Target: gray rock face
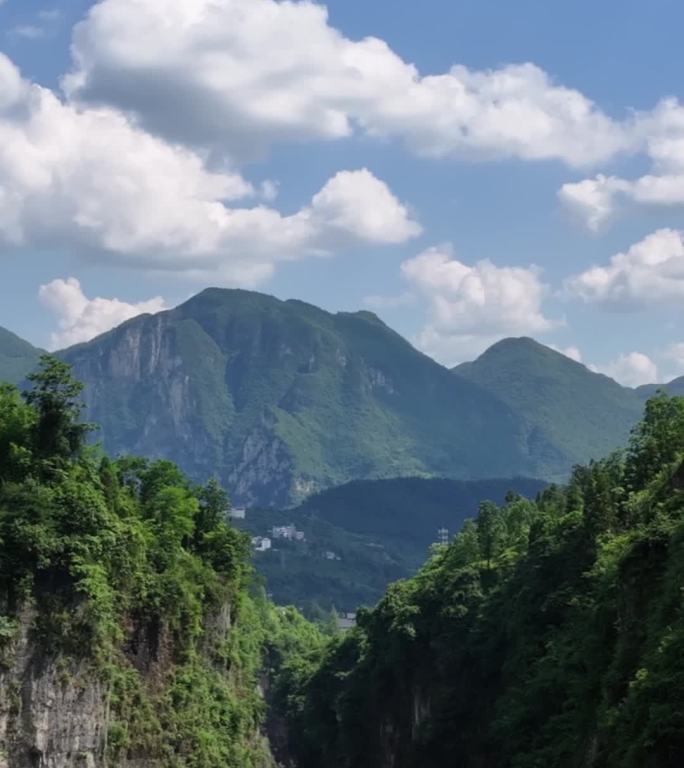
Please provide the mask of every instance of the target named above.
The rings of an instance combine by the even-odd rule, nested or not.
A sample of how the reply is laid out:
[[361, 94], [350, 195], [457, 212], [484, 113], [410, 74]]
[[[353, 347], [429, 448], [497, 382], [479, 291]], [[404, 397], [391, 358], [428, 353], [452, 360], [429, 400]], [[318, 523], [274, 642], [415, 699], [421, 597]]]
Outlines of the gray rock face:
[[9, 667], [0, 672], [0, 768], [104, 768], [104, 755], [108, 722], [107, 688], [85, 661], [65, 661], [59, 658], [47, 658], [37, 650], [31, 639], [31, 627], [35, 618], [32, 610], [27, 609], [22, 613]]
[[[87, 658], [79, 659], [51, 653], [35, 641], [33, 634], [36, 611], [26, 607], [20, 614], [17, 631], [12, 642], [0, 650], [0, 768], [165, 768], [168, 764], [167, 750], [157, 747], [153, 753], [147, 750], [130, 752], [113, 760], [107, 756], [108, 734], [115, 717], [110, 707], [111, 692], [100, 670]], [[140, 632], [133, 630], [127, 656], [129, 664], [141, 674], [144, 686], [155, 690], [168, 675], [173, 663], [173, 642], [168, 632], [163, 631], [155, 638], [142, 627]], [[205, 643], [200, 650], [211, 658], [212, 643], [232, 630], [231, 607], [227, 603], [217, 614], [205, 617]], [[255, 730], [254, 743], [263, 744], [264, 762], [262, 768], [274, 768], [265, 737]]]

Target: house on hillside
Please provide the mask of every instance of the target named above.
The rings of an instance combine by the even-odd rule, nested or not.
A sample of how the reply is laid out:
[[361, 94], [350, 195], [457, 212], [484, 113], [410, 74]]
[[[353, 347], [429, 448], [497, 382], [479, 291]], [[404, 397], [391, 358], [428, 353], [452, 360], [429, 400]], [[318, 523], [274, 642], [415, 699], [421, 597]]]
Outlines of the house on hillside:
[[257, 536], [252, 538], [252, 545], [255, 551], [260, 552], [264, 552], [270, 550], [272, 547], [272, 540], [268, 537]]

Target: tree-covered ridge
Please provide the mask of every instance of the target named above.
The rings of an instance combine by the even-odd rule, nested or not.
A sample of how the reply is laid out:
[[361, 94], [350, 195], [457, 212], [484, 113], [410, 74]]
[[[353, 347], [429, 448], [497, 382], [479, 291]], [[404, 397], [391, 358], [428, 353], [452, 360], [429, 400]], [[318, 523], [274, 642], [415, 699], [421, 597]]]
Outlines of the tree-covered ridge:
[[[216, 473], [237, 504], [279, 507], [300, 501], [313, 493], [354, 480], [403, 477], [445, 477], [462, 480], [522, 476], [565, 482], [573, 465], [601, 457], [623, 444], [655, 386], [633, 391], [530, 339], [507, 339], [496, 344], [475, 361], [458, 367], [453, 374], [421, 353], [369, 312], [333, 314], [301, 301], [284, 301], [251, 291], [207, 289], [171, 311], [133, 319], [87, 343], [59, 352], [86, 384], [87, 417], [101, 425], [100, 438], [109, 454], [130, 453], [172, 460], [199, 483]], [[20, 381], [31, 365], [16, 373], [16, 360], [3, 357], [4, 350], [20, 345], [35, 363], [38, 351], [0, 331], [0, 380]], [[669, 384], [669, 394], [681, 394], [682, 381]]]
[[533, 503], [512, 495], [501, 508], [486, 502], [451, 544], [438, 550], [416, 578], [394, 584], [375, 610], [359, 613], [359, 629], [334, 642], [314, 674], [292, 676], [284, 707], [292, 724], [291, 743], [299, 768], [367, 768], [443, 766], [533, 768], [544, 766], [602, 768], [661, 768], [681, 765], [684, 743], [684, 399], [659, 395], [648, 402], [643, 422], [634, 430], [626, 451], [576, 469], [567, 487], [549, 487]]
[[[320, 640], [316, 632], [293, 612], [278, 610], [264, 600], [250, 597], [247, 589], [250, 579], [247, 538], [224, 522], [229, 501], [216, 481], [196, 487], [170, 462], [123, 457], [113, 461], [84, 443], [91, 426], [80, 422], [81, 385], [72, 379], [67, 365], [46, 355], [24, 398], [9, 384], [0, 388], [0, 710], [12, 713], [13, 689], [10, 681], [20, 643], [26, 640], [44, 670], [54, 660], [66, 685], [85, 685], [74, 677], [85, 665], [107, 691], [107, 731], [102, 744], [102, 764], [119, 765], [128, 760], [172, 768], [254, 767], [271, 765], [270, 755], [260, 731], [266, 706], [257, 688], [266, 655], [276, 663], [286, 648], [299, 643], [315, 649]], [[0, 737], [0, 755], [36, 754], [36, 746], [15, 729]]]
[[34, 370], [38, 363], [41, 352], [26, 341], [0, 326], [0, 382], [6, 382], [16, 385], [20, 384], [30, 372]]
[[645, 398], [634, 390], [622, 386], [607, 376], [593, 372], [582, 364], [529, 338], [509, 338], [496, 343], [473, 362], [463, 364], [454, 369], [454, 374], [477, 384], [506, 403], [525, 421], [528, 450], [535, 463], [539, 477], [565, 482], [572, 466], [603, 457], [625, 443], [632, 428], [640, 419]]
[[504, 404], [479, 387], [451, 375], [449, 371], [421, 353], [369, 312], [333, 314], [301, 301], [285, 301], [250, 291], [209, 289], [169, 312], [139, 317], [90, 342], [60, 353], [86, 385], [87, 416], [102, 425], [102, 440], [109, 453], [131, 452], [174, 460], [196, 479], [217, 472], [236, 503], [275, 506], [289, 505], [314, 491], [359, 478], [410, 476], [499, 477], [513, 474], [534, 475], [525, 451], [517, 417]]

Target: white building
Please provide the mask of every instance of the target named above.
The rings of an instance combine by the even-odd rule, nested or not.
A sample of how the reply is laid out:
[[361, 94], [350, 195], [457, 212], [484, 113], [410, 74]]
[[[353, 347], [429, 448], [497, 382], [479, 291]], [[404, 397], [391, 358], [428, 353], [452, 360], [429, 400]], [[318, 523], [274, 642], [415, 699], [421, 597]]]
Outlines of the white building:
[[252, 545], [256, 551], [260, 552], [264, 552], [272, 548], [272, 540], [268, 537], [257, 536], [252, 538]]
[[294, 524], [292, 524], [285, 526], [274, 526], [271, 532], [273, 539], [279, 539], [294, 540], [302, 542], [305, 541], [305, 535], [303, 531], [297, 530]]
[[242, 520], [246, 519], [246, 509], [242, 508], [231, 508], [229, 512], [229, 518], [233, 519]]
[[338, 630], [343, 631], [348, 631], [356, 626], [356, 613], [352, 612], [347, 612], [339, 615], [337, 619], [337, 624]]

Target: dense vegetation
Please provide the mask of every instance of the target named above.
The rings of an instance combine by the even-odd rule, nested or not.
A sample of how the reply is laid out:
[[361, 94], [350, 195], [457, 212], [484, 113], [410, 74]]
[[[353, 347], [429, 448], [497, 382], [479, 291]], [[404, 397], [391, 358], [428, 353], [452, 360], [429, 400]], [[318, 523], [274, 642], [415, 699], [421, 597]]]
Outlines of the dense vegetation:
[[301, 665], [288, 679], [279, 701], [291, 725], [290, 745], [300, 768], [412, 768], [452, 765], [495, 768], [585, 767], [590, 768], [662, 768], [681, 765], [684, 742], [684, 399], [659, 395], [647, 403], [644, 421], [634, 430], [626, 451], [575, 469], [567, 487], [549, 487], [533, 503], [512, 494], [501, 508], [487, 501], [451, 544], [439, 549], [415, 578], [394, 584], [374, 610], [360, 612], [358, 629], [333, 642], [318, 666]]
[[[80, 421], [81, 385], [71, 379], [67, 365], [46, 356], [23, 400], [11, 385], [0, 386], [0, 710], [13, 712], [10, 680], [21, 642], [29, 643], [41, 669], [60, 668], [63, 685], [81, 686], [83, 663], [108, 691], [108, 731], [103, 748], [111, 766], [126, 758], [172, 768], [252, 767], [271, 765], [269, 751], [260, 732], [265, 706], [256, 686], [265, 663], [278, 664], [288, 648], [316, 649], [321, 637], [292, 610], [280, 610], [249, 592], [248, 540], [226, 524], [227, 497], [215, 480], [195, 487], [171, 462], [122, 457], [113, 462], [85, 442], [92, 427]], [[24, 746], [0, 741], [0, 759]]]
[[537, 469], [536, 476], [565, 481], [572, 465], [603, 457], [625, 442], [631, 429], [640, 418], [645, 398], [633, 390], [623, 387], [608, 377], [591, 371], [583, 365], [529, 338], [512, 338], [496, 343], [475, 361], [463, 364], [454, 369], [455, 374], [477, 384], [506, 403], [526, 421], [528, 448]]
[[[273, 549], [255, 555], [255, 567], [265, 578], [268, 591], [278, 604], [293, 604], [312, 618], [334, 608], [338, 611], [353, 611], [360, 605], [375, 605], [390, 582], [414, 574], [427, 558], [430, 547], [438, 540], [438, 529], [445, 527], [453, 534], [460, 529], [465, 519], [475, 514], [480, 500], [486, 498], [501, 504], [509, 490], [532, 498], [546, 485], [538, 481], [519, 478], [504, 480], [459, 481], [445, 479], [397, 478], [398, 479], [357, 481], [324, 491], [309, 498], [299, 508], [281, 511], [251, 509], [240, 526], [254, 535], [268, 535], [273, 526], [294, 523], [306, 536], [306, 542], [273, 541]], [[335, 559], [325, 559], [326, 552], [334, 553]]]

